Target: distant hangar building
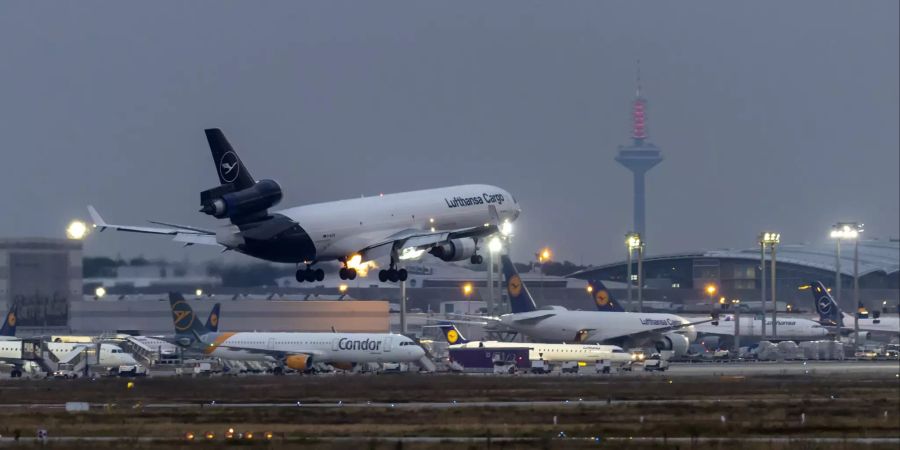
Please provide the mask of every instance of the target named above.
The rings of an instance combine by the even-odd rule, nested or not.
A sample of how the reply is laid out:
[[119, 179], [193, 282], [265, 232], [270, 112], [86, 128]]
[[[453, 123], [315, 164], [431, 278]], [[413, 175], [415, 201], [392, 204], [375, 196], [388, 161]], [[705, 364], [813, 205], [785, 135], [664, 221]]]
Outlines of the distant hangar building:
[[[711, 284], [717, 287], [716, 298], [723, 296], [729, 299], [739, 298], [743, 301], [758, 302], [760, 298], [761, 275], [760, 270], [760, 251], [758, 247], [741, 250], [711, 250], [645, 257], [643, 264], [645, 275], [644, 300], [663, 300], [683, 304], [710, 301], [704, 287]], [[836, 259], [834, 242], [824, 242], [819, 244], [778, 245], [776, 255], [777, 298], [781, 309], [790, 303], [801, 309], [812, 310], [808, 292], [798, 291], [799, 285], [817, 279], [832, 289], [835, 283]], [[860, 300], [870, 309], [881, 309], [884, 304], [894, 309], [900, 300], [900, 241], [865, 240], [859, 243]], [[843, 243], [840, 266], [842, 279], [841, 307], [846, 311], [853, 311], [853, 252], [851, 243]], [[571, 275], [584, 280], [596, 279], [627, 283], [627, 262], [621, 261], [581, 271]], [[766, 278], [770, 284], [770, 256], [767, 251]], [[624, 300], [624, 290], [612, 289]], [[632, 273], [637, 274], [635, 261]]]
[[82, 298], [82, 246], [80, 241], [48, 238], [5, 238], [0, 240], [0, 314], [4, 314], [12, 303], [18, 304], [17, 323], [20, 328], [28, 328], [49, 330], [66, 328], [68, 324], [70, 301]]

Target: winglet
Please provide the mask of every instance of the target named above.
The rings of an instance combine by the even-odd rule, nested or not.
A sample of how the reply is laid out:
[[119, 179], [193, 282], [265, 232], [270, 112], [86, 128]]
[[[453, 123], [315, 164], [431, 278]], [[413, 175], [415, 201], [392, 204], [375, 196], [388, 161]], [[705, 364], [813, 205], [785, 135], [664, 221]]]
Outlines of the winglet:
[[98, 212], [92, 205], [88, 205], [87, 208], [95, 227], [99, 228], [100, 231], [104, 231], [107, 227], [108, 224], [105, 222]]

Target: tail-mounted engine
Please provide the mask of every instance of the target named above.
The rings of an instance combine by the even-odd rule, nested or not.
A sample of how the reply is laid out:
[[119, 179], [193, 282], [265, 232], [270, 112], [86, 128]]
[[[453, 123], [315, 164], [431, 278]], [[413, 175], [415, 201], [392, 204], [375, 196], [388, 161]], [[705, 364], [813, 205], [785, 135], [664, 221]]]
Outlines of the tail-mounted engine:
[[248, 218], [255, 218], [267, 215], [267, 209], [279, 203], [282, 198], [282, 191], [278, 183], [270, 179], [263, 179], [248, 188], [235, 191], [233, 184], [224, 184], [218, 187], [201, 192], [201, 207], [200, 212], [219, 218], [243, 219]]

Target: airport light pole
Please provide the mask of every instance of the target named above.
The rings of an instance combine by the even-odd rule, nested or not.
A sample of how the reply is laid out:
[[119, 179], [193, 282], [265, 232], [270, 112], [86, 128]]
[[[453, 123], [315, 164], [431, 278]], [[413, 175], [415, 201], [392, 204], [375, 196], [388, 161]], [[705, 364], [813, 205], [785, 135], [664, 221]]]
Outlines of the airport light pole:
[[407, 316], [406, 318], [407, 310], [407, 282], [405, 279], [400, 282], [400, 310], [400, 324], [401, 334], [406, 335], [407, 333]]
[[638, 303], [638, 312], [642, 312], [643, 294], [643, 280], [644, 276], [643, 267], [643, 255], [644, 243], [641, 239], [638, 249], [638, 257], [637, 266], [638, 275], [637, 273], [638, 283], [637, 287]]
[[[509, 220], [504, 220], [500, 227], [501, 244], [504, 244], [501, 249], [502, 253], [509, 256], [511, 248], [511, 243], [514, 232], [513, 227]], [[503, 312], [508, 312], [507, 305], [503, 300], [503, 295], [504, 289], [500, 288], [499, 287], [498, 304], [494, 307]], [[497, 271], [498, 275], [498, 279], [497, 281], [498, 287], [502, 286], [502, 274], [498, 263]]]
[[777, 336], [777, 327], [776, 323], [777, 313], [776, 290], [776, 246], [780, 241], [780, 233], [770, 232], [764, 232], [759, 234], [759, 240], [761, 251], [761, 269], [762, 283], [761, 287], [762, 309], [762, 327], [761, 339], [765, 341], [766, 333], [766, 315], [767, 311], [765, 273], [765, 250], [767, 246], [771, 246], [771, 253], [772, 257], [771, 266], [771, 301], [773, 305], [772, 322], [772, 336]]
[[641, 245], [641, 238], [639, 233], [634, 232], [626, 233], [627, 263], [627, 272], [626, 276], [627, 288], [627, 310], [632, 311], [632, 295], [633, 275], [632, 258], [634, 250], [639, 248]]
[[494, 299], [495, 300], [494, 290], [495, 286], [494, 279], [494, 275], [495, 255], [502, 250], [502, 244], [499, 238], [495, 236], [491, 238], [488, 244], [489, 255], [488, 262], [488, 284], [489, 288], [488, 299], [488, 313], [493, 316], [495, 313]]
[[852, 240], [854, 243], [854, 338], [854, 354], [858, 350], [859, 344], [859, 285], [858, 262], [859, 262], [858, 251], [859, 234], [863, 232], [863, 224], [852, 222], [839, 222], [832, 227], [830, 237], [836, 240], [836, 277], [835, 282], [836, 300], [840, 306], [841, 292], [840, 246], [842, 240]]
[[545, 297], [544, 290], [545, 292], [544, 280], [545, 264], [550, 261], [552, 257], [552, 253], [549, 248], [545, 247], [538, 253], [536, 255], [539, 263], [541, 275], [541, 299], [543, 304]]
[[734, 328], [734, 346], [735, 356], [740, 356], [740, 299], [732, 299], [731, 303], [734, 310], [734, 319], [735, 323]]
[[[766, 275], [765, 252], [765, 245], [763, 241], [763, 233], [761, 233], [758, 240], [760, 247], [760, 294], [762, 314], [761, 342], [766, 340], [765, 322], [766, 306]], [[752, 328], [752, 321], [751, 326]]]
[[711, 303], [715, 304], [715, 300], [714, 296], [718, 290], [716, 286], [711, 283], [706, 285], [705, 289], [706, 293], [710, 296]]

